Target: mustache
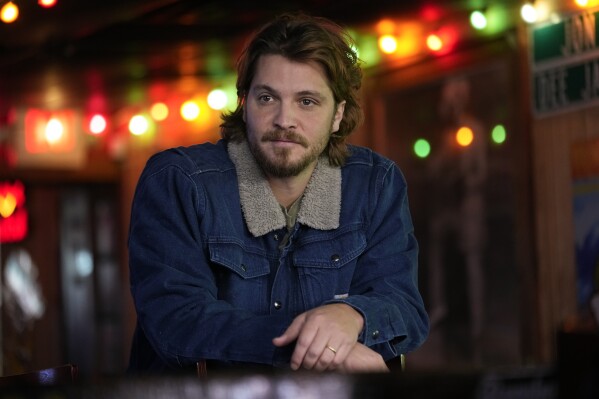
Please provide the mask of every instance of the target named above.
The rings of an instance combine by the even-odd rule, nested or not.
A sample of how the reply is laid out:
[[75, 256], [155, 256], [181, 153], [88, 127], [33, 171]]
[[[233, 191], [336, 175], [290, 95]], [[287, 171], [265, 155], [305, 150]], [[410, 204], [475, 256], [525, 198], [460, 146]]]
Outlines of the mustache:
[[265, 133], [261, 140], [263, 142], [282, 140], [286, 141], [290, 141], [299, 144], [304, 147], [307, 148], [309, 145], [304, 137], [292, 131], [283, 129], [274, 129], [276, 130], [271, 130]]

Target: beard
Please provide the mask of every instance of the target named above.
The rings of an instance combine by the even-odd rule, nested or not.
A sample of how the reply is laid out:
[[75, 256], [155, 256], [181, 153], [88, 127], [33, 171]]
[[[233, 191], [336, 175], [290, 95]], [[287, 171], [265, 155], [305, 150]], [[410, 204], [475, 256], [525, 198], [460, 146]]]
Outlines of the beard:
[[[305, 148], [307, 151], [301, 158], [295, 161], [290, 160], [292, 149], [288, 148], [276, 148], [273, 155], [267, 154], [256, 140], [249, 139], [248, 142], [251, 151], [258, 164], [267, 175], [279, 178], [286, 178], [296, 176], [302, 172], [318, 159], [328, 144], [329, 135], [324, 135], [320, 140], [311, 144], [302, 136], [292, 131], [278, 129], [267, 132], [260, 140], [263, 143], [275, 140], [284, 140], [291, 141]], [[251, 136], [256, 137], [251, 134], [247, 136]]]

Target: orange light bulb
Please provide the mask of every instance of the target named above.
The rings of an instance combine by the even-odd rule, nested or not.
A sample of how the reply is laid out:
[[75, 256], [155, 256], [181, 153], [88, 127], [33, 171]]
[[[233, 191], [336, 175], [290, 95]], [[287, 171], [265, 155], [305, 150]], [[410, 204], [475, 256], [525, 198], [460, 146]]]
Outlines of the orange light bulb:
[[463, 147], [467, 147], [468, 146], [473, 142], [474, 138], [474, 133], [471, 128], [465, 126], [460, 128], [457, 132], [455, 137], [458, 144]]
[[4, 5], [0, 10], [0, 20], [1, 20], [6, 23], [11, 23], [15, 21], [18, 17], [19, 15], [19, 8], [11, 1], [10, 1]]

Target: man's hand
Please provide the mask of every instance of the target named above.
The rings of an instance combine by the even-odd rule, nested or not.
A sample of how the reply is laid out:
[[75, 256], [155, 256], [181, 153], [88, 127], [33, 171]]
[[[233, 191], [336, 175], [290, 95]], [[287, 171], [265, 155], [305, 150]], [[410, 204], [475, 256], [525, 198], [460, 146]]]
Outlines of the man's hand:
[[338, 303], [318, 307], [303, 313], [296, 317], [284, 333], [280, 336], [273, 339], [273, 344], [277, 346], [285, 346], [296, 340], [296, 346], [291, 359], [291, 367], [294, 371], [302, 367], [306, 369], [314, 369], [319, 371], [338, 368], [346, 359], [356, 344], [364, 323], [362, 315], [357, 311], [347, 304]]
[[356, 343], [353, 347], [350, 353], [342, 364], [335, 369], [338, 371], [348, 373], [381, 373], [390, 371], [381, 355], [373, 350], [360, 343]]

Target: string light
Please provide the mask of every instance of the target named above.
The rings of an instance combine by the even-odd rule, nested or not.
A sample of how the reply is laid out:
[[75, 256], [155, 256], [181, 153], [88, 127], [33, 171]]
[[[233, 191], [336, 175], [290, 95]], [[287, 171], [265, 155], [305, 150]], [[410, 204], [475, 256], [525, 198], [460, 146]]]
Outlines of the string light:
[[532, 23], [536, 22], [538, 18], [537, 11], [533, 4], [529, 2], [526, 2], [521, 8], [520, 13], [523, 20], [528, 23]]
[[420, 158], [424, 158], [428, 157], [431, 151], [431, 147], [429, 141], [423, 138], [420, 138], [414, 143], [413, 150], [416, 155]]
[[56, 4], [57, 0], [38, 0], [38, 4], [43, 7], [45, 8], [49, 8], [54, 6]]
[[395, 52], [397, 48], [397, 41], [394, 36], [388, 34], [380, 37], [378, 43], [380, 48], [382, 52], [387, 54], [391, 54]]
[[62, 123], [59, 119], [55, 118], [51, 118], [48, 122], [45, 129], [45, 138], [49, 144], [53, 144], [59, 142], [63, 136], [64, 132], [64, 127]]
[[130, 120], [129, 125], [129, 130], [133, 135], [137, 136], [141, 136], [149, 130], [149, 123], [147, 119], [142, 115], [138, 114], [133, 116]]
[[599, 0], [574, 0], [574, 2], [578, 7], [583, 8], [593, 7], [599, 5]]
[[396, 23], [389, 19], [382, 19], [377, 23], [375, 28], [377, 32], [381, 35], [389, 35], [394, 33], [396, 28], [395, 24]]
[[225, 108], [228, 104], [228, 100], [227, 95], [224, 90], [220, 89], [213, 89], [208, 95], [207, 100], [208, 104], [212, 109], [217, 110], [221, 110]]
[[459, 128], [457, 132], [455, 137], [456, 141], [460, 146], [465, 147], [469, 146], [473, 141], [474, 139], [474, 134], [471, 128], [465, 126], [460, 128]]
[[534, 4], [535, 10], [536, 8], [537, 17], [537, 21], [545, 21], [549, 20], [550, 17], [552, 13], [551, 13], [549, 4], [544, 0], [536, 0]]
[[487, 27], [487, 18], [484, 12], [480, 11], [481, 10], [476, 10], [471, 13], [470, 18], [470, 22], [473, 27], [478, 30], [481, 30]]
[[[448, 33], [445, 28], [453, 28], [443, 19], [447, 17], [441, 8], [430, 8], [422, 9], [422, 19], [412, 24], [418, 26], [411, 30], [407, 41], [408, 24], [403, 20], [395, 21], [389, 18], [382, 19], [376, 25], [370, 26], [370, 33], [356, 39], [356, 51], [362, 53], [366, 49], [364, 36], [370, 39], [371, 51], [377, 54], [379, 63], [382, 54], [392, 54], [395, 58], [425, 56], [427, 48], [437, 56], [452, 51], [458, 41], [464, 40], [463, 36], [469, 34], [461, 26]], [[207, 111], [206, 104], [212, 109], [218, 111], [234, 102], [236, 95], [217, 89], [210, 92], [206, 98], [202, 98], [200, 102], [194, 101], [185, 102], [180, 109], [180, 117], [185, 120], [198, 122], [200, 115], [207, 121], [217, 114]], [[510, 15], [505, 11], [508, 7], [493, 5], [470, 13], [470, 23], [473, 28], [479, 30], [485, 29], [484, 35], [494, 34], [508, 28], [508, 24], [513, 24], [513, 18], [508, 18], [519, 6], [510, 6]], [[148, 119], [140, 114], [130, 120], [129, 127], [131, 133], [137, 135], [156, 128], [155, 121], [164, 121], [169, 115], [169, 109], [166, 104], [159, 102], [149, 107]], [[520, 10], [522, 18], [529, 23], [539, 22], [548, 11], [547, 3], [540, 0], [526, 2]], [[18, 18], [19, 8], [10, 0], [0, 10], [3, 21], [8, 23], [4, 15], [12, 16], [12, 22]], [[98, 118], [103, 118], [103, 122], [95, 116], [89, 123], [89, 131], [94, 134], [99, 134], [106, 129], [107, 119], [98, 114]], [[414, 143], [414, 153], [420, 157], [426, 157], [430, 152], [430, 145], [426, 140], [422, 139]], [[491, 139], [498, 144], [506, 140], [505, 128], [500, 125], [495, 127], [491, 133]], [[456, 141], [462, 136], [461, 143], [474, 140], [473, 132], [459, 130], [463, 133], [456, 133]], [[599, 0], [570, 0], [581, 8], [597, 4]], [[507, 25], [496, 26], [494, 15], [498, 9]], [[38, 0], [38, 4], [43, 7], [53, 7], [57, 0]], [[426, 36], [426, 32], [434, 25], [435, 33]], [[411, 45], [409, 51], [401, 49], [406, 43]], [[170, 113], [176, 116], [176, 112], [171, 109]], [[59, 127], [55, 127], [55, 136]], [[376, 65], [370, 61], [369, 66]], [[47, 137], [53, 137], [49, 132]], [[46, 127], [50, 133], [50, 127]]]
[[103, 133], [105, 131], [107, 127], [107, 122], [105, 117], [99, 114], [95, 114], [91, 119], [89, 125], [89, 129], [91, 133], [95, 135], [99, 135]]
[[18, 17], [19, 15], [19, 8], [11, 1], [10, 1], [4, 5], [0, 10], [0, 19], [5, 23], [11, 23], [15, 21]]
[[200, 108], [199, 106], [196, 102], [192, 101], [187, 101], [182, 104], [180, 111], [182, 118], [187, 121], [192, 121], [196, 119], [197, 119], [200, 114]]
[[[0, 19], [5, 23], [11, 23], [18, 19], [19, 15], [19, 7], [11, 1], [8, 1], [0, 10]], [[38, 4], [44, 8], [48, 8], [52, 7], [56, 4], [57, 0], [38, 0]]]
[[156, 103], [151, 106], [150, 110], [150, 114], [154, 120], [158, 121], [162, 121], [166, 119], [168, 117], [169, 113], [169, 109], [167, 105], [161, 102]]
[[427, 37], [426, 42], [427, 46], [431, 51], [436, 52], [440, 51], [443, 47], [443, 42], [439, 35], [432, 33], [434, 34], [431, 34]]
[[502, 144], [506, 141], [507, 135], [505, 127], [501, 124], [498, 124], [492, 129], [491, 136], [493, 142], [497, 144]]

